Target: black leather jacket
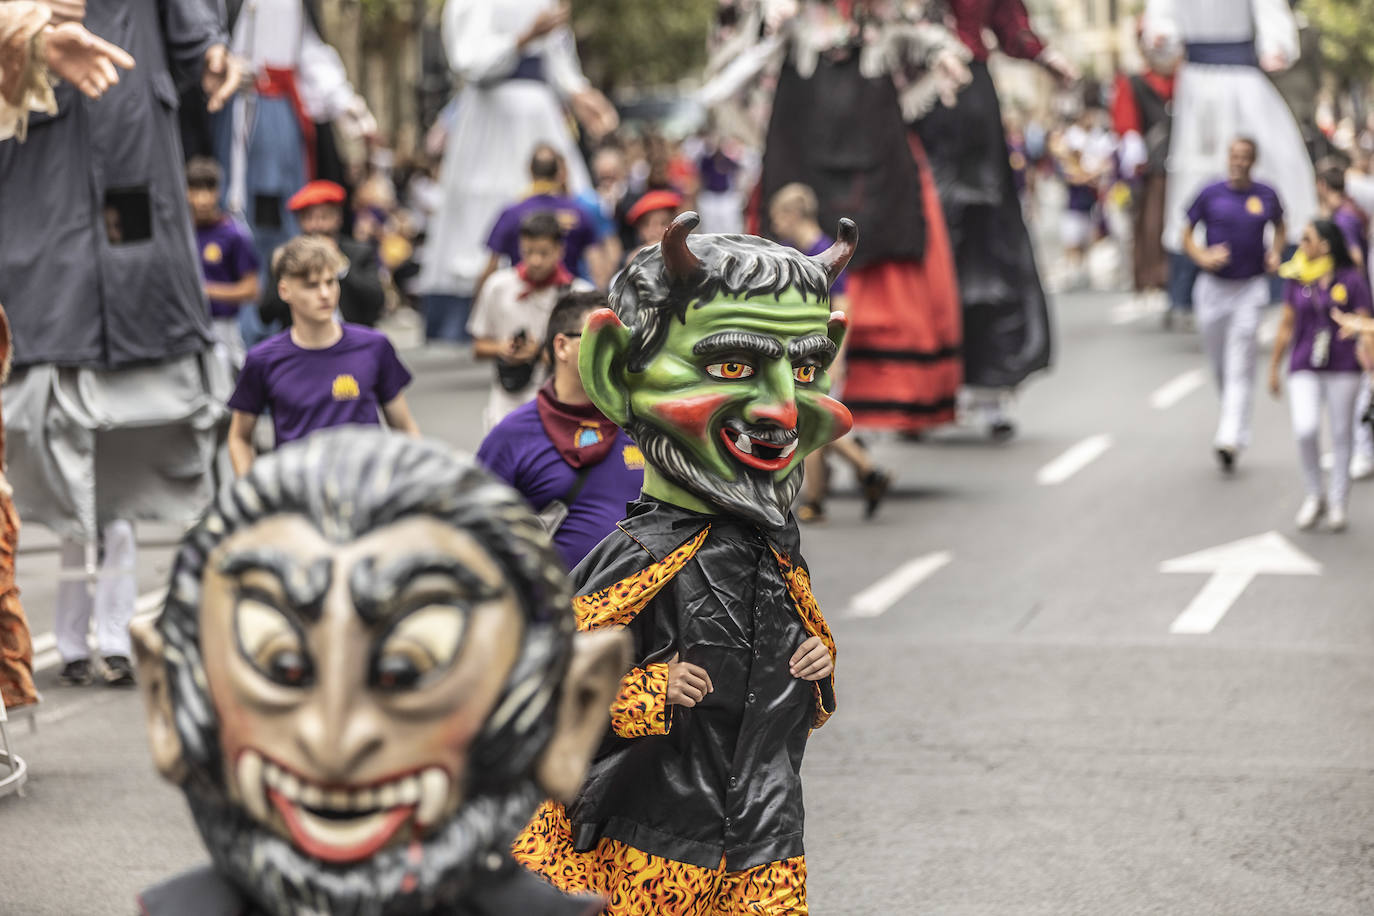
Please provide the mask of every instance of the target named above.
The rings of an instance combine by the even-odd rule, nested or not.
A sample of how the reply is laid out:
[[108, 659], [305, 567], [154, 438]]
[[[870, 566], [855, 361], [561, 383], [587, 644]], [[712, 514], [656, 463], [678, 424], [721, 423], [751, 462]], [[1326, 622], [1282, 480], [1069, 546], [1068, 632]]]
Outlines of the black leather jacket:
[[[630, 505], [630, 515], [573, 572], [578, 595], [621, 594], [621, 583], [640, 575], [710, 527], [699, 548], [629, 623], [638, 666], [622, 685], [678, 656], [707, 670], [715, 690], [694, 708], [659, 706], [658, 732], [627, 738], [615, 724], [599, 750], [581, 795], [568, 809], [577, 850], [589, 850], [600, 837], [609, 837], [654, 855], [699, 866], [739, 871], [803, 854], [803, 804], [800, 768], [807, 738], [816, 719], [818, 698], [827, 711], [834, 706], [830, 681], [814, 683], [794, 678], [788, 669], [791, 656], [808, 637], [808, 629], [789, 590], [777, 553], [799, 566], [797, 523], [769, 532], [734, 519], [696, 514], [651, 498]], [[666, 691], [666, 671], [643, 705], [652, 709], [656, 692]]]

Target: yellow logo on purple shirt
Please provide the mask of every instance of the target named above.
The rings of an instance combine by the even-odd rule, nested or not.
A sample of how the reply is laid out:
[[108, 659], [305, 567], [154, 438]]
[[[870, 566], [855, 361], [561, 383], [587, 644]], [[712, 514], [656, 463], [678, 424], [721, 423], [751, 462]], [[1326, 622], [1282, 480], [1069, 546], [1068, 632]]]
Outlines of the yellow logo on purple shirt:
[[622, 454], [623, 460], [626, 468], [632, 470], [642, 470], [644, 467], [644, 457], [639, 447], [632, 445], [628, 445], [623, 449]]
[[1336, 283], [1331, 288], [1331, 296], [1333, 301], [1339, 304], [1345, 304], [1349, 299], [1347, 287], [1340, 283]]
[[1260, 196], [1252, 195], [1247, 199], [1245, 207], [1250, 214], [1258, 216], [1264, 214], [1264, 206]]
[[349, 374], [342, 374], [333, 379], [332, 392], [333, 399], [337, 401], [348, 400], [357, 400], [360, 396], [360, 388], [355, 378]]
[[221, 247], [215, 242], [208, 242], [202, 251], [202, 257], [205, 262], [209, 264], [217, 264], [221, 262], [223, 255]]

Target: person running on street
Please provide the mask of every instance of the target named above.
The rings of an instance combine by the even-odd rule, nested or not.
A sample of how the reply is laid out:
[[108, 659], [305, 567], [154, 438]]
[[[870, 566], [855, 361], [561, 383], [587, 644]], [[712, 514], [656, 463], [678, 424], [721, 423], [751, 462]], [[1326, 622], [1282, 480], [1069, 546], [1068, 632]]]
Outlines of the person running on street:
[[413, 380], [384, 333], [339, 321], [336, 317], [340, 293], [339, 275], [348, 264], [333, 243], [326, 239], [301, 235], [275, 252], [271, 272], [278, 278], [277, 293], [291, 310], [291, 327], [250, 349], [228, 405], [232, 411], [228, 447], [235, 474], [246, 475], [256, 456], [252, 433], [258, 418], [266, 410], [272, 414], [276, 446], [305, 437], [319, 429], [350, 424], [379, 425], [379, 409], [391, 429], [416, 437], [420, 433], [402, 392]]
[[[1285, 304], [1271, 359], [1268, 388], [1275, 397], [1282, 395], [1281, 368], [1285, 353], [1289, 353], [1288, 396], [1294, 434], [1297, 439], [1306, 494], [1296, 517], [1297, 527], [1308, 531], [1324, 518], [1330, 531], [1345, 530], [1350, 477], [1349, 469], [1361, 372], [1355, 340], [1342, 340], [1332, 310], [1369, 316], [1371, 309], [1369, 288], [1345, 241], [1342, 229], [1330, 220], [1316, 220], [1305, 229], [1296, 256], [1281, 267], [1280, 274], [1285, 280]], [[1334, 458], [1328, 488], [1323, 488], [1319, 438], [1323, 403], [1327, 410]]]
[[[1259, 152], [1254, 139], [1237, 137], [1229, 148], [1227, 179], [1205, 186], [1189, 207], [1182, 242], [1186, 254], [1201, 269], [1194, 291], [1195, 318], [1221, 395], [1220, 418], [1214, 439], [1215, 454], [1223, 473], [1231, 473], [1241, 451], [1249, 444], [1250, 435], [1258, 327], [1262, 309], [1270, 301], [1266, 274], [1278, 268], [1285, 237], [1284, 211], [1276, 190], [1250, 178]], [[1194, 231], [1200, 223], [1206, 226], [1206, 246], [1198, 245]], [[1273, 224], [1272, 242], [1266, 247], [1265, 232]]]

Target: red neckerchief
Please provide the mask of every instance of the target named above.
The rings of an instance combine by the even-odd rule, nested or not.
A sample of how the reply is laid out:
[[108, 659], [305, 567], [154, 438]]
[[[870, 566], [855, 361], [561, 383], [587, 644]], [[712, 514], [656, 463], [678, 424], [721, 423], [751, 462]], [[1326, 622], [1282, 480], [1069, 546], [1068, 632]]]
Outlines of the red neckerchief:
[[517, 298], [522, 299], [533, 293], [552, 287], [567, 286], [573, 282], [574, 277], [564, 264], [560, 262], [553, 271], [541, 282], [537, 283], [531, 280], [528, 276], [527, 266], [522, 262], [516, 265], [517, 274], [524, 284], [524, 288]]
[[565, 461], [573, 468], [595, 465], [606, 458], [617, 440], [618, 428], [592, 404], [572, 405], [561, 402], [555, 397], [553, 380], [549, 380], [538, 391], [536, 405], [543, 428]]
[[1148, 69], [1143, 76], [1144, 81], [1165, 101], [1171, 101], [1174, 89], [1175, 77], [1171, 75], [1162, 75]]

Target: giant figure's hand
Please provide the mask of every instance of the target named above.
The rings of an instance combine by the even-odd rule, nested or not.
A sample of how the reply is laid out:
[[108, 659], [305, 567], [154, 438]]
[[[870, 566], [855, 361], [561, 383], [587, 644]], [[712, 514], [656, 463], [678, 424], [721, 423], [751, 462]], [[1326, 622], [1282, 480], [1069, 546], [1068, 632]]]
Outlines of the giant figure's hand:
[[666, 703], [670, 705], [678, 705], [690, 708], [695, 706], [714, 690], [709, 674], [702, 667], [689, 663], [679, 661], [679, 656], [675, 654], [668, 666], [668, 686]]
[[1080, 77], [1077, 67], [1055, 48], [1047, 48], [1037, 58], [1038, 62], [1050, 72], [1061, 84], [1066, 86], [1077, 82]]
[[43, 0], [52, 12], [52, 23], [57, 24], [69, 22], [83, 22], [86, 9], [86, 0]]
[[593, 140], [598, 140], [614, 131], [619, 123], [618, 113], [608, 99], [599, 90], [587, 88], [571, 96], [569, 101], [574, 114]]
[[571, 15], [570, 5], [565, 0], [561, 0], [556, 5], [541, 12], [520, 36], [518, 40], [518, 46], [522, 49], [530, 43], [569, 23]]
[[238, 91], [243, 75], [241, 64], [227, 49], [223, 44], [216, 44], [207, 49], [205, 55], [202, 87], [207, 97], [207, 110], [213, 113], [220, 110], [232, 97]]
[[801, 644], [789, 662], [790, 671], [793, 676], [804, 680], [817, 681], [829, 677], [834, 671], [833, 659], [827, 647], [819, 636], [811, 636]]
[[68, 21], [46, 31], [43, 48], [44, 61], [53, 72], [92, 99], [97, 99], [113, 85], [119, 82], [118, 68], [129, 70], [135, 66], [135, 61], [126, 51], [98, 37], [76, 22]]

